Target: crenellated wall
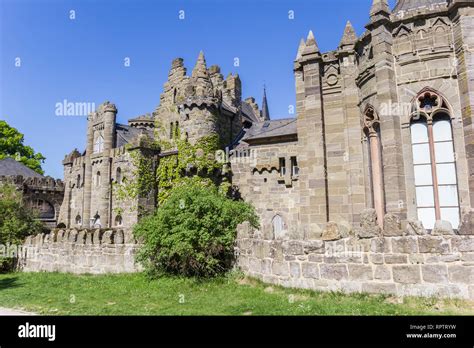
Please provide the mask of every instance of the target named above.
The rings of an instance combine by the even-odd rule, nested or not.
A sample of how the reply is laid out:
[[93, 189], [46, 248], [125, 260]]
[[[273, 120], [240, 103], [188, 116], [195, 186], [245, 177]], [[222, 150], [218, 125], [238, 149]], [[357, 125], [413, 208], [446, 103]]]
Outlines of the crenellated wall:
[[135, 263], [135, 255], [139, 246], [121, 230], [77, 230], [73, 229], [67, 230], [60, 230], [56, 229], [47, 234], [40, 234], [28, 237], [25, 242], [19, 265], [22, 270], [28, 272], [39, 272], [44, 271], [83, 274], [126, 273], [140, 271], [141, 267]]
[[[265, 282], [289, 287], [310, 289], [320, 291], [340, 291], [348, 293], [366, 292], [402, 296], [414, 296], [474, 299], [474, 236], [444, 235], [409, 235], [390, 237], [381, 234], [368, 238], [360, 238], [352, 234], [344, 238], [337, 234], [331, 238], [336, 240], [307, 240], [275, 239], [252, 229], [246, 223], [240, 226], [237, 242], [238, 267], [250, 276], [258, 278]], [[326, 236], [330, 236], [332, 231], [327, 231]]]

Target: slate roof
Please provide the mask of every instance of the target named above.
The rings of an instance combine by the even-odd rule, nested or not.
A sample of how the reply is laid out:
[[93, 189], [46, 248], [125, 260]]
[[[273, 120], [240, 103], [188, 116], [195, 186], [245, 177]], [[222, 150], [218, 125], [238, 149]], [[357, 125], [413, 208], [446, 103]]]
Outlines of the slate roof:
[[26, 178], [45, 178], [40, 174], [38, 173], [12, 158], [6, 158], [0, 161], [0, 176], [16, 176], [20, 175]]
[[120, 124], [116, 124], [116, 136], [117, 134], [116, 141], [116, 147], [120, 147], [133, 142], [139, 136], [144, 133], [150, 135], [148, 136], [153, 136], [153, 130], [147, 130]]
[[398, 1], [393, 11], [391, 11], [395, 13], [401, 11], [407, 11], [412, 10], [423, 7], [429, 7], [433, 5], [445, 5], [447, 4], [447, 0], [398, 0]]
[[260, 121], [258, 116], [256, 115], [255, 115], [254, 111], [250, 105], [246, 102], [242, 102], [242, 114], [253, 123], [255, 122], [259, 122]]
[[283, 119], [267, 121], [255, 123], [252, 126], [247, 132], [243, 139], [244, 141], [260, 139], [277, 137], [289, 135], [296, 135], [297, 133], [296, 121], [295, 117], [290, 119]]

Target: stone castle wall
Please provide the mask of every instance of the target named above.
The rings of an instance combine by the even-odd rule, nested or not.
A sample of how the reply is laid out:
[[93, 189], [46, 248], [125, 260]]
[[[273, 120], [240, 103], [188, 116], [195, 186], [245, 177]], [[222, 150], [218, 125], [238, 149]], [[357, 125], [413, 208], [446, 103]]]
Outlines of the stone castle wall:
[[474, 236], [444, 235], [408, 235], [395, 237], [381, 236], [363, 239], [352, 236], [333, 241], [315, 240], [283, 240], [267, 239], [258, 231], [254, 231], [245, 224], [239, 230], [237, 243], [238, 265], [247, 275], [261, 279], [265, 282], [288, 287], [312, 289], [318, 291], [342, 291], [348, 293], [361, 292], [413, 296], [474, 299]]
[[28, 272], [39, 272], [43, 271], [54, 272], [61, 272], [81, 274], [126, 273], [140, 271], [140, 266], [135, 263], [135, 255], [139, 246], [133, 240], [129, 240], [122, 230], [74, 230], [59, 230], [55, 229], [49, 234], [40, 234], [28, 237], [25, 242], [19, 265], [22, 270]]

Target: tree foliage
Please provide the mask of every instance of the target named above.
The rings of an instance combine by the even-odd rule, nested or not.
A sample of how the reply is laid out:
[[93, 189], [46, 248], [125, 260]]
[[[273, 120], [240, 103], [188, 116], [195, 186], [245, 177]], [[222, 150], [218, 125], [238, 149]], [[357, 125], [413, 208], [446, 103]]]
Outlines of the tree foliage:
[[[35, 219], [35, 213], [27, 208], [24, 203], [22, 198], [22, 194], [14, 185], [7, 183], [0, 183], [0, 245], [2, 245], [2, 251], [6, 251], [9, 246], [22, 244], [25, 237], [29, 235], [38, 233], [43, 230], [43, 226], [41, 222]], [[0, 255], [0, 271], [11, 266], [14, 258], [9, 255]]]
[[24, 135], [14, 128], [8, 125], [7, 121], [0, 120], [0, 160], [9, 157], [13, 158], [19, 162], [32, 169], [40, 174], [44, 174], [41, 165], [46, 158], [40, 153], [35, 152], [30, 146], [24, 145]]
[[134, 234], [143, 244], [137, 258], [149, 273], [154, 275], [166, 273], [188, 276], [200, 276], [205, 277], [214, 276], [227, 270], [231, 264], [237, 225], [248, 220], [254, 228], [258, 226], [258, 218], [252, 206], [245, 202], [231, 200], [221, 193], [213, 183], [199, 180], [195, 178], [188, 178], [186, 182], [172, 189], [166, 200], [153, 215], [143, 219], [134, 227]]

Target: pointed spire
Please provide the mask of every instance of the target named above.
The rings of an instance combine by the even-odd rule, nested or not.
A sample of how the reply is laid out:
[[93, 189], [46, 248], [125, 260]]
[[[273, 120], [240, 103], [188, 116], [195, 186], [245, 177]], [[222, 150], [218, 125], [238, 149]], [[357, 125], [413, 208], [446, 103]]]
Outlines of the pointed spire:
[[357, 38], [357, 36], [353, 27], [350, 21], [347, 21], [344, 31], [344, 32], [343, 36], [339, 45], [340, 47], [348, 45], [352, 45], [356, 42]]
[[302, 56], [303, 52], [306, 47], [306, 46], [305, 42], [303, 38], [301, 38], [297, 53], [295, 60], [296, 61], [298, 61]]
[[305, 46], [306, 46], [303, 52], [303, 55], [305, 55], [317, 53], [319, 52], [319, 49], [314, 36], [313, 32], [310, 30], [309, 32]]
[[370, 11], [370, 15], [372, 16], [375, 15], [380, 12], [384, 12], [388, 14], [390, 14], [390, 8], [387, 0], [373, 0], [372, 6]]
[[270, 120], [270, 115], [267, 100], [266, 91], [266, 87], [264, 84], [264, 91], [262, 104], [262, 108], [261, 115], [262, 119], [266, 121]]
[[195, 78], [199, 77], [208, 78], [208, 73], [207, 69], [206, 62], [203, 51], [200, 51], [197, 61], [192, 73], [192, 77], [196, 77]]

